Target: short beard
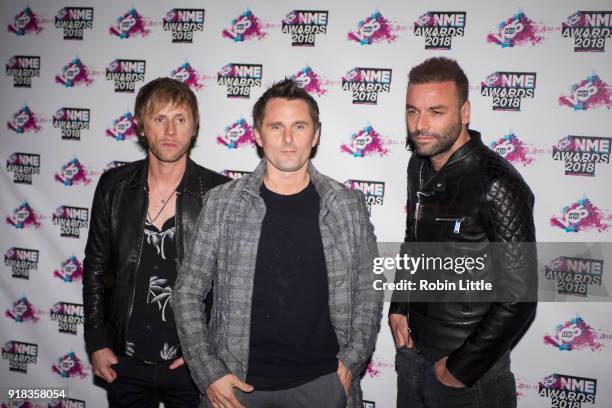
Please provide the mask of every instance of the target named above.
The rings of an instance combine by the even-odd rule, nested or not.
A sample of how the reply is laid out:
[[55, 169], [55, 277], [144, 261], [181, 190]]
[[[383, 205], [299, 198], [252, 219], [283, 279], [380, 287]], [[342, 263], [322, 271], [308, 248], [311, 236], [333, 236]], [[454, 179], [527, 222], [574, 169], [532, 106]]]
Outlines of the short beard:
[[[461, 133], [462, 129], [462, 124], [460, 120], [454, 125], [447, 129], [441, 134], [425, 131], [417, 131], [413, 133], [408, 130], [409, 144], [416, 153], [424, 157], [433, 157], [446, 152], [451, 149], [451, 148]], [[429, 146], [423, 147], [418, 145], [414, 140], [417, 137], [422, 135], [435, 138], [436, 142]]]

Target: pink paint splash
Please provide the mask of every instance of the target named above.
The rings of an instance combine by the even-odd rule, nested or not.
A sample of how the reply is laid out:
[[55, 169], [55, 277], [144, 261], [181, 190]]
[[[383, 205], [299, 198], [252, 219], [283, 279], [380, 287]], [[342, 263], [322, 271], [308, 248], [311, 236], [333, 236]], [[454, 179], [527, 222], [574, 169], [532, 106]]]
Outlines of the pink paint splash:
[[378, 360], [373, 358], [371, 362], [367, 365], [366, 372], [371, 378], [375, 378], [378, 377], [382, 374], [384, 370], [390, 367], [394, 367], [392, 365], [381, 360]]
[[365, 19], [358, 22], [356, 31], [350, 32], [346, 35], [348, 40], [357, 42], [362, 45], [368, 45], [379, 42], [386, 41], [389, 43], [396, 41], [398, 37], [394, 32], [390, 22], [377, 10]]
[[603, 107], [612, 108], [612, 87], [604, 82], [595, 72], [584, 80], [571, 86], [569, 95], [563, 95], [559, 97], [558, 102], [560, 106], [567, 106], [572, 108], [576, 111], [579, 111]]
[[21, 12], [14, 16], [13, 23], [8, 25], [8, 32], [14, 33], [18, 36], [23, 36], [27, 34], [34, 33], [38, 34], [42, 31], [41, 20], [37, 15], [33, 13], [30, 7], [25, 7]]
[[6, 218], [6, 223], [13, 226], [17, 229], [23, 229], [31, 227], [38, 229], [41, 225], [41, 223], [39, 220], [41, 217], [32, 209], [28, 203], [24, 201], [21, 205], [13, 210], [12, 215]]
[[313, 71], [310, 66], [306, 66], [306, 67], [293, 74], [288, 78], [294, 81], [307, 92], [310, 94], [314, 94], [318, 96], [321, 96], [327, 93], [327, 90], [322, 87], [321, 79], [318, 74]]
[[33, 403], [27, 400], [12, 400], [9, 405], [3, 403], [0, 407], [5, 408], [38, 408], [38, 406], [36, 407], [33, 405]]
[[109, 33], [123, 39], [132, 38], [137, 36], [146, 37], [152, 32], [146, 27], [151, 25], [134, 7], [118, 18], [117, 19], [116, 23], [109, 28]]
[[516, 394], [518, 399], [521, 399], [525, 397], [525, 392], [531, 391], [535, 391], [539, 390], [537, 385], [530, 384], [526, 382], [522, 378], [518, 377], [516, 377]]
[[28, 300], [25, 296], [23, 296], [13, 303], [11, 310], [6, 310], [5, 315], [10, 318], [19, 323], [31, 321], [32, 323], [36, 323], [40, 320], [38, 316], [40, 312], [34, 308], [34, 307]]
[[64, 282], [69, 283], [74, 281], [81, 280], [83, 276], [83, 265], [75, 256], [71, 256], [62, 262], [59, 269], [57, 269], [53, 272], [53, 276], [62, 279]]
[[233, 149], [245, 146], [255, 146], [255, 135], [252, 128], [245, 119], [241, 118], [225, 128], [225, 133], [222, 135], [217, 137], [217, 143], [227, 146], [229, 149]]
[[567, 232], [576, 232], [594, 230], [601, 232], [607, 231], [609, 227], [605, 220], [611, 217], [606, 217], [603, 211], [592, 204], [590, 200], [585, 197], [563, 208], [560, 217], [553, 216], [550, 220], [550, 226], [561, 228]]
[[62, 377], [67, 378], [79, 377], [82, 379], [88, 378], [88, 367], [77, 357], [75, 353], [71, 351], [57, 359], [57, 363], [52, 366], [52, 371], [58, 374]]
[[83, 84], [88, 86], [93, 83], [93, 79], [90, 78], [91, 73], [87, 66], [84, 65], [80, 59], [77, 57], [66, 65], [62, 67], [62, 73], [55, 76], [55, 82], [63, 85], [67, 88], [69, 88]]
[[531, 43], [532, 47], [541, 43], [544, 38], [540, 33], [545, 31], [543, 26], [538, 24], [531, 20], [521, 11], [511, 17], [503, 21], [498, 24], [498, 32], [487, 34], [487, 42], [499, 45], [503, 48], [513, 47], [516, 45], [525, 45]]
[[13, 131], [18, 134], [21, 134], [29, 132], [39, 132], [41, 129], [37, 122], [39, 121], [37, 115], [33, 113], [27, 105], [22, 107], [18, 112], [14, 113], [12, 119], [7, 122], [7, 128]]
[[77, 158], [74, 158], [62, 166], [59, 172], [55, 174], [54, 179], [59, 182], [66, 186], [71, 186], [81, 184], [85, 185], [89, 185], [92, 181], [91, 177], [93, 173], [83, 166]]
[[490, 144], [490, 148], [511, 163], [516, 164], [521, 164], [524, 166], [528, 166], [533, 164], [534, 158], [532, 157], [527, 144], [518, 139], [514, 133], [508, 133], [508, 134]]
[[133, 116], [130, 112], [126, 112], [118, 118], [113, 121], [111, 127], [106, 129], [105, 135], [112, 138], [118, 141], [123, 141], [132, 137], [136, 137], [136, 124]]
[[170, 77], [181, 82], [185, 84], [195, 91], [199, 91], [204, 87], [202, 75], [196, 70], [187, 62], [186, 62], [175, 69], [170, 72]]
[[557, 326], [554, 334], [548, 334], [544, 336], [544, 344], [550, 345], [557, 348], [562, 351], [568, 351], [586, 349], [593, 351], [601, 351], [604, 345], [598, 339], [599, 335], [597, 330], [588, 325], [578, 314], [576, 317], [564, 323]]
[[341, 152], [349, 153], [355, 157], [364, 157], [376, 154], [382, 157], [387, 155], [389, 151], [384, 145], [384, 141], [382, 136], [374, 130], [373, 126], [368, 126], [351, 135], [351, 143], [341, 145]]
[[222, 35], [224, 38], [228, 38], [236, 42], [242, 42], [246, 40], [255, 39], [261, 40], [267, 36], [267, 33], [263, 29], [263, 22], [253, 14], [251, 10], [248, 9], [240, 15], [232, 20], [229, 27], [222, 31]]

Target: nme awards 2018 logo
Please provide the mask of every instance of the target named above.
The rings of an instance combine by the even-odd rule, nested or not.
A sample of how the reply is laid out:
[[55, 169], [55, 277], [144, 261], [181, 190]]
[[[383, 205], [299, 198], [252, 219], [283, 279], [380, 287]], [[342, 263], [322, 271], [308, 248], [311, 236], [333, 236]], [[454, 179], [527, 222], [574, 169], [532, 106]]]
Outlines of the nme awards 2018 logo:
[[39, 119], [37, 115], [31, 111], [27, 105], [20, 109], [20, 110], [13, 114], [12, 118], [7, 123], [7, 128], [13, 131], [18, 134], [30, 132], [38, 132], [42, 129], [38, 124]]
[[552, 346], [562, 351], [584, 350], [597, 351], [603, 350], [605, 342], [609, 342], [612, 338], [610, 334], [594, 328], [586, 323], [578, 314], [576, 317], [556, 326], [553, 334], [546, 334], [544, 337], [544, 344]]
[[75, 86], [84, 85], [90, 86], [94, 81], [90, 77], [91, 73], [88, 67], [82, 63], [83, 62], [77, 57], [62, 67], [61, 73], [55, 76], [55, 82], [63, 85], [67, 88], [71, 88]]
[[536, 83], [536, 72], [495, 72], [489, 75], [485, 81], [481, 82], [481, 96], [492, 96], [492, 109], [503, 111], [521, 111], [521, 100], [524, 98], [534, 98]]
[[13, 19], [13, 23], [8, 25], [8, 31], [13, 33], [18, 36], [22, 36], [33, 33], [39, 34], [42, 30], [41, 23], [42, 23], [41, 19], [32, 11], [30, 7], [25, 7], [22, 11], [15, 15]]
[[82, 304], [78, 304], [63, 302], [56, 302], [50, 310], [50, 320], [58, 322], [58, 330], [60, 333], [77, 334], [78, 325], [83, 325], [84, 321], [84, 310]]
[[91, 176], [95, 175], [95, 173], [89, 170], [75, 157], [75, 158], [62, 165], [60, 171], [54, 175], [54, 180], [61, 183], [66, 186], [71, 186], [79, 184], [87, 185], [92, 182]]
[[512, 132], [510, 132], [501, 138], [491, 143], [489, 147], [498, 154], [503, 157], [509, 162], [513, 164], [522, 164], [524, 167], [533, 164], [534, 160], [529, 146], [522, 141]]
[[503, 48], [513, 47], [519, 45], [531, 44], [535, 46], [543, 41], [544, 37], [540, 33], [544, 32], [544, 27], [531, 20], [520, 10], [518, 13], [507, 19], [500, 22], [497, 28], [497, 32], [487, 34], [487, 42], [499, 45]]
[[132, 38], [137, 36], [146, 37], [150, 34], [150, 30], [147, 28], [150, 24], [136, 9], [132, 8], [124, 14], [118, 17], [113, 25], [109, 29], [109, 34], [114, 35], [122, 39]]
[[249, 98], [251, 87], [260, 87], [261, 85], [263, 69], [261, 64], [249, 64], [229, 63], [222, 68], [218, 73], [217, 84], [221, 86], [227, 86], [227, 98]]
[[560, 96], [558, 101], [560, 106], [567, 106], [572, 108], [576, 111], [605, 107], [609, 109], [612, 108], [612, 87], [604, 82], [595, 72], [584, 80], [570, 86], [570, 94]]
[[251, 172], [246, 171], [234, 170], [224, 170], [220, 173], [234, 180], [239, 179], [251, 173]]
[[19, 248], [13, 247], [5, 252], [4, 261], [4, 265], [11, 268], [12, 278], [29, 279], [30, 271], [38, 271], [39, 251], [34, 249]]
[[2, 348], [2, 359], [9, 360], [9, 370], [16, 372], [27, 373], [29, 364], [36, 364], [38, 355], [38, 345], [33, 343], [28, 343], [11, 340], [4, 344]]
[[254, 132], [252, 128], [244, 118], [241, 118], [225, 128], [223, 135], [217, 137], [217, 143], [227, 146], [229, 149], [233, 149], [246, 146], [252, 146], [256, 145]]
[[597, 380], [592, 378], [578, 377], [562, 374], [552, 374], [539, 383], [538, 388], [538, 393], [540, 397], [551, 399], [551, 407], [565, 407], [580, 408], [583, 403], [595, 404], [595, 399], [597, 388]]
[[79, 238], [81, 229], [88, 229], [88, 215], [89, 213], [87, 208], [74, 207], [68, 206], [59, 206], [52, 216], [52, 221], [53, 225], [60, 225], [60, 237]]
[[71, 351], [66, 354], [58, 358], [56, 364], [52, 364], [52, 371], [58, 374], [64, 378], [73, 378], [77, 377], [82, 380], [88, 377], [89, 366], [76, 356], [78, 355]]
[[385, 141], [382, 135], [375, 131], [372, 126], [367, 126], [351, 135], [351, 143], [341, 145], [341, 152], [350, 154], [354, 157], [364, 157], [374, 155], [378, 155], [382, 157], [387, 155], [389, 151], [385, 146]]
[[13, 303], [11, 308], [5, 311], [5, 316], [13, 320], [18, 323], [29, 322], [36, 323], [39, 321], [39, 317], [40, 311], [35, 308], [29, 301], [25, 296], [23, 296]]
[[603, 271], [603, 260], [572, 257], [560, 256], [549, 262], [545, 267], [544, 278], [553, 281], [558, 294], [580, 296], [584, 297], [588, 296], [589, 285], [594, 285], [601, 286]]
[[608, 231], [609, 225], [606, 220], [611, 218], [610, 215], [605, 214], [604, 211], [595, 206], [589, 199], [585, 197], [563, 208], [562, 213], [560, 217], [553, 216], [550, 220], [550, 226], [561, 228], [567, 232], [577, 232], [595, 230], [598, 232]]
[[194, 34], [197, 31], [202, 32], [204, 28], [205, 9], [182, 9], [174, 8], [167, 12], [163, 19], [163, 31], [171, 31], [171, 37], [172, 43], [192, 43]]
[[356, 67], [346, 73], [342, 80], [342, 90], [352, 92], [352, 104], [377, 104], [378, 100], [378, 94], [384, 92], [389, 93], [392, 79], [392, 70], [380, 68], [368, 68]]
[[414, 33], [416, 37], [425, 37], [425, 49], [451, 50], [452, 37], [463, 37], [466, 23], [466, 12], [436, 11], [429, 11], [421, 16], [414, 24]]
[[567, 18], [562, 24], [561, 30], [562, 38], [574, 38], [574, 52], [605, 52], [605, 43], [607, 38], [612, 38], [612, 11], [578, 11]]
[[347, 39], [350, 41], [355, 41], [362, 45], [368, 45], [385, 41], [389, 43], [396, 41], [398, 37], [394, 32], [391, 22], [384, 17], [379, 11], [375, 11], [371, 15], [357, 23], [357, 30], [347, 34]]
[[90, 109], [67, 107], [63, 107], [56, 111], [53, 117], [53, 127], [61, 129], [61, 140], [81, 140], [81, 130], [88, 130], [90, 126]]
[[114, 119], [110, 128], [107, 128], [105, 132], [106, 136], [113, 138], [117, 141], [123, 141], [129, 138], [136, 137], [136, 124], [133, 116], [131, 112], [126, 112], [116, 119]]
[[62, 280], [67, 283], [73, 282], [78, 280], [82, 280], [83, 274], [83, 266], [81, 262], [74, 256], [70, 256], [65, 260], [61, 262], [59, 269], [54, 270], [53, 276]]
[[115, 92], [129, 92], [134, 93], [136, 82], [143, 82], [145, 78], [146, 64], [145, 60], [114, 59], [106, 69], [106, 79], [114, 83]]
[[[86, 402], [82, 400], [79, 400], [71, 398], [63, 398], [50, 402], [47, 408], [86, 408]], [[20, 406], [16, 408], [21, 408]]]
[[224, 38], [228, 38], [236, 42], [242, 42], [246, 40], [255, 39], [255, 38], [261, 40], [268, 34], [263, 31], [263, 24], [260, 19], [255, 16], [249, 8], [230, 22], [230, 26], [222, 31], [222, 35]]
[[55, 17], [55, 28], [63, 30], [63, 40], [83, 40], [84, 32], [87, 29], [93, 29], [94, 11], [93, 7], [64, 7], [59, 11]]
[[552, 156], [553, 160], [564, 162], [565, 175], [595, 176], [595, 167], [596, 163], [610, 163], [610, 151], [612, 138], [599, 137], [574, 136], [570, 135], [561, 139], [552, 149]]
[[16, 152], [11, 155], [7, 161], [6, 167], [6, 171], [13, 174], [13, 182], [16, 184], [32, 184], [32, 176], [40, 174], [40, 155], [29, 153], [22, 153]]
[[40, 77], [40, 56], [32, 56], [16, 55], [10, 58], [5, 67], [5, 71], [7, 76], [13, 77], [13, 86], [17, 88], [31, 88], [33, 77]]
[[320, 76], [314, 72], [310, 66], [307, 66], [290, 76], [289, 79], [295, 81], [297, 85], [304, 89], [307, 92], [312, 95], [313, 94], [318, 96], [322, 96], [328, 91], [322, 87], [322, 82]]
[[203, 79], [201, 74], [188, 63], [190, 62], [185, 62], [175, 69], [170, 72], [170, 77], [183, 83], [190, 87], [192, 90], [197, 91], [201, 90], [203, 87]]
[[292, 46], [315, 46], [316, 35], [327, 33], [328, 17], [328, 11], [318, 10], [292, 10], [282, 21], [282, 32], [291, 35], [291, 40]]
[[372, 206], [382, 206], [383, 204], [385, 192], [385, 182], [376, 181], [358, 180], [350, 179], [344, 183], [347, 187], [353, 190], [357, 190], [362, 192], [365, 196], [368, 209], [371, 213]]
[[41, 225], [40, 221], [41, 217], [32, 209], [28, 203], [24, 201], [20, 206], [14, 209], [11, 216], [6, 217], [6, 223], [13, 226], [17, 229], [31, 228], [39, 228]]

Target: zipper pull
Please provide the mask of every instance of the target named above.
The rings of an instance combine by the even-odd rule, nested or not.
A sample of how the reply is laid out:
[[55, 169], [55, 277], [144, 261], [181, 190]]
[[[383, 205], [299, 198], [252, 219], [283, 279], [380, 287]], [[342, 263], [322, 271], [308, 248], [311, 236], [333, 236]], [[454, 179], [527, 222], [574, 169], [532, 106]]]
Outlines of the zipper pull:
[[455, 234], [459, 234], [461, 225], [462, 219], [459, 219], [455, 220], [454, 229], [453, 231]]

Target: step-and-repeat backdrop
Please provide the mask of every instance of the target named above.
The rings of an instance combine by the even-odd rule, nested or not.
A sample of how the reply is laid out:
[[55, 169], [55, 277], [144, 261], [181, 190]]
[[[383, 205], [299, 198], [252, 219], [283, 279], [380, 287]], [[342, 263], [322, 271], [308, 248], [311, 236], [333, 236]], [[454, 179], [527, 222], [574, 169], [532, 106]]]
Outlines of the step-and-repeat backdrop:
[[[291, 76], [316, 98], [322, 111], [322, 139], [314, 162], [321, 171], [366, 194], [379, 241], [402, 241], [405, 216], [406, 167], [410, 154], [405, 149], [404, 97], [409, 68], [429, 57], [441, 55], [457, 59], [470, 79], [473, 128], [482, 132], [485, 143], [512, 163], [525, 178], [536, 195], [535, 217], [539, 242], [612, 241], [612, 207], [610, 158], [612, 91], [612, 4], [608, 1], [445, 1], [415, 2], [348, 0], [338, 1], [308, 0], [283, 2], [182, 0], [177, 2], [119, 1], [4, 0], [1, 4], [1, 91], [0, 132], [2, 168], [0, 206], [0, 232], [4, 263], [0, 271], [0, 386], [60, 386], [69, 388], [69, 398], [49, 407], [105, 407], [105, 392], [93, 384], [89, 361], [83, 346], [82, 263], [95, 184], [105, 170], [144, 157], [137, 145], [133, 119], [134, 95], [145, 82], [166, 75], [187, 83], [198, 96], [202, 118], [200, 135], [191, 157], [210, 168], [235, 178], [253, 170], [258, 162], [250, 114], [253, 102], [272, 82]], [[609, 303], [582, 303], [596, 279], [572, 289], [576, 303], [541, 303], [534, 323], [512, 353], [520, 407], [609, 407], [612, 400], [612, 309]], [[377, 348], [363, 381], [366, 408], [395, 406], [394, 346], [384, 317]], [[609, 273], [595, 260], [586, 260], [575, 274]], [[21, 406], [48, 406], [25, 400]], [[0, 402], [9, 405], [4, 390]]]

